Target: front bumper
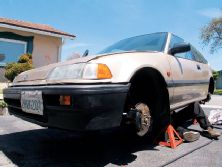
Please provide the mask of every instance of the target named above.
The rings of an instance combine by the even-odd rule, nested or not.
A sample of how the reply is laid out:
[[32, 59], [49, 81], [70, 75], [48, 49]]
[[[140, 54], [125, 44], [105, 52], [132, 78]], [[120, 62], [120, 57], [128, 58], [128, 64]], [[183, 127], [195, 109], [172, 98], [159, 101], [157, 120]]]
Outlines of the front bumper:
[[[58, 128], [70, 130], [94, 130], [105, 129], [119, 126], [121, 122], [125, 102], [127, 94], [130, 84], [105, 84], [100, 85], [59, 85], [37, 86], [15, 87], [10, 87], [3, 90], [4, 100], [8, 105], [8, 109], [10, 113], [30, 122], [35, 123], [42, 126]], [[21, 106], [20, 100], [21, 96], [21, 91], [33, 91], [35, 90], [42, 91], [44, 109], [43, 111], [43, 115], [39, 115], [27, 113], [22, 111]], [[59, 95], [67, 95], [71, 96], [71, 106], [61, 106], [59, 103]]]

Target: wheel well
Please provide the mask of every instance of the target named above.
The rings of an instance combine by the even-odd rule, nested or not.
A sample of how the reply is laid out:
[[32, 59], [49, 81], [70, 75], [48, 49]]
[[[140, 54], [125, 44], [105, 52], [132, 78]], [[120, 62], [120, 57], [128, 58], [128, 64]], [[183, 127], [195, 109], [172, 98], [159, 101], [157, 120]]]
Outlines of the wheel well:
[[214, 81], [215, 80], [211, 77], [210, 79], [208, 92], [212, 94], [214, 93], [215, 86]]
[[[136, 81], [139, 77], [148, 76], [152, 77], [152, 80], [159, 80], [162, 85], [162, 86], [166, 87], [167, 85], [164, 78], [163, 77], [159, 71], [153, 68], [149, 68], [145, 67], [147, 68], [143, 68], [137, 71], [133, 76], [130, 81], [130, 83], [132, 83]], [[144, 77], [143, 79], [145, 79]]]
[[157, 95], [165, 95], [165, 98], [170, 96], [166, 96], [166, 94], [168, 95], [167, 85], [165, 81], [165, 80], [160, 73], [160, 72], [155, 69], [151, 68], [143, 68], [139, 70], [138, 70], [131, 79], [130, 81], [131, 85], [129, 94], [130, 93], [133, 93], [137, 100], [140, 100], [141, 102], [145, 102], [151, 107], [154, 105], [152, 104], [157, 102], [155, 101], [158, 101], [157, 97], [160, 97]]
[[153, 117], [153, 119], [156, 125], [155, 126], [159, 128], [164, 128], [169, 124], [170, 120], [170, 113], [169, 96], [167, 86], [165, 80], [159, 71], [155, 69], [151, 68], [143, 68], [136, 72], [134, 76], [132, 77], [130, 81], [131, 85], [128, 94], [125, 107], [125, 112], [129, 111], [131, 109], [129, 108], [134, 108], [137, 103], [143, 103], [147, 104], [150, 109], [151, 113], [151, 117]]

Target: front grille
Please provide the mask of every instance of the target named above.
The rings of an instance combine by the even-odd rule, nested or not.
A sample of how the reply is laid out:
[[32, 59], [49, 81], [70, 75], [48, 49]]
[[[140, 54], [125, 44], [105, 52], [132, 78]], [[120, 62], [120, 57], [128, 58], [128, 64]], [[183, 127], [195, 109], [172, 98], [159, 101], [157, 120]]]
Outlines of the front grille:
[[44, 102], [46, 106], [60, 106], [60, 100], [59, 102], [60, 96], [61, 95], [43, 95]]
[[24, 112], [23, 110], [22, 112], [20, 99], [12, 99], [6, 98], [4, 99], [8, 106], [8, 109], [11, 114], [13, 114], [24, 117], [31, 119], [33, 119], [40, 122], [47, 122], [47, 117], [45, 112], [43, 111], [44, 112], [43, 116], [41, 115], [33, 114]]
[[64, 106], [60, 105], [60, 100], [59, 102], [60, 96], [61, 95], [49, 95], [43, 94], [43, 103], [44, 109], [43, 114], [44, 112], [43, 116], [35, 114], [23, 112], [21, 108], [21, 104], [20, 99], [6, 98], [4, 98], [5, 101], [8, 105], [9, 112], [16, 115], [32, 119], [42, 122], [47, 122], [47, 111], [50, 110], [55, 112], [59, 111], [63, 111], [67, 110], [68, 111], [72, 111], [72, 105], [68, 106]]
[[54, 108], [56, 107], [62, 109], [62, 108], [65, 109], [69, 109], [73, 108], [73, 100], [72, 102], [73, 97], [71, 97], [71, 104], [66, 106], [67, 105], [61, 105], [60, 102], [60, 96], [62, 95], [53, 95], [55, 94], [51, 95], [47, 94], [48, 95], [43, 95], [44, 104], [46, 108], [50, 108], [54, 107]]
[[4, 101], [9, 105], [7, 106], [17, 107], [15, 108], [20, 108], [21, 110], [21, 104], [19, 99], [13, 99], [5, 98]]
[[8, 109], [11, 114], [15, 114], [15, 115], [31, 119], [41, 122], [47, 122], [47, 117], [45, 116], [38, 115], [24, 112], [20, 109], [22, 108], [18, 108], [14, 106], [8, 105]]

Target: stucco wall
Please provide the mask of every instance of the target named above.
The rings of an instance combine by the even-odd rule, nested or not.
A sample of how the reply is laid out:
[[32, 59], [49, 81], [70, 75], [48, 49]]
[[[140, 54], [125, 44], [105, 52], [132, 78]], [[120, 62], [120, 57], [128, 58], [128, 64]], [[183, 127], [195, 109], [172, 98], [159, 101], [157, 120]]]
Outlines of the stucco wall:
[[36, 67], [38, 67], [46, 65], [60, 61], [59, 60], [59, 55], [60, 53], [59, 49], [62, 44], [61, 39], [53, 37], [44, 36], [40, 35], [35, 35], [33, 43], [33, 62]]
[[34, 67], [39, 67], [53, 63], [55, 63], [59, 61], [60, 55], [60, 47], [62, 44], [62, 39], [60, 38], [48, 36], [41, 35], [28, 32], [21, 31], [4, 28], [0, 27], [0, 32], [12, 32], [19, 35], [26, 36], [32, 36], [34, 37], [33, 42], [33, 51], [32, 55], [33, 57], [33, 61]]

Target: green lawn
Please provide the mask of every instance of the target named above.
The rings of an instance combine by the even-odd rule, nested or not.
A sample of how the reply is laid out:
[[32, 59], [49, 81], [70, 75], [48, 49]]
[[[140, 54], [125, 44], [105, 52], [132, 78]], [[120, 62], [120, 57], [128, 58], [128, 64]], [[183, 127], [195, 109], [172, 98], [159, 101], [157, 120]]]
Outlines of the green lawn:
[[218, 95], [222, 95], [222, 89], [216, 89], [214, 92], [214, 94]]

